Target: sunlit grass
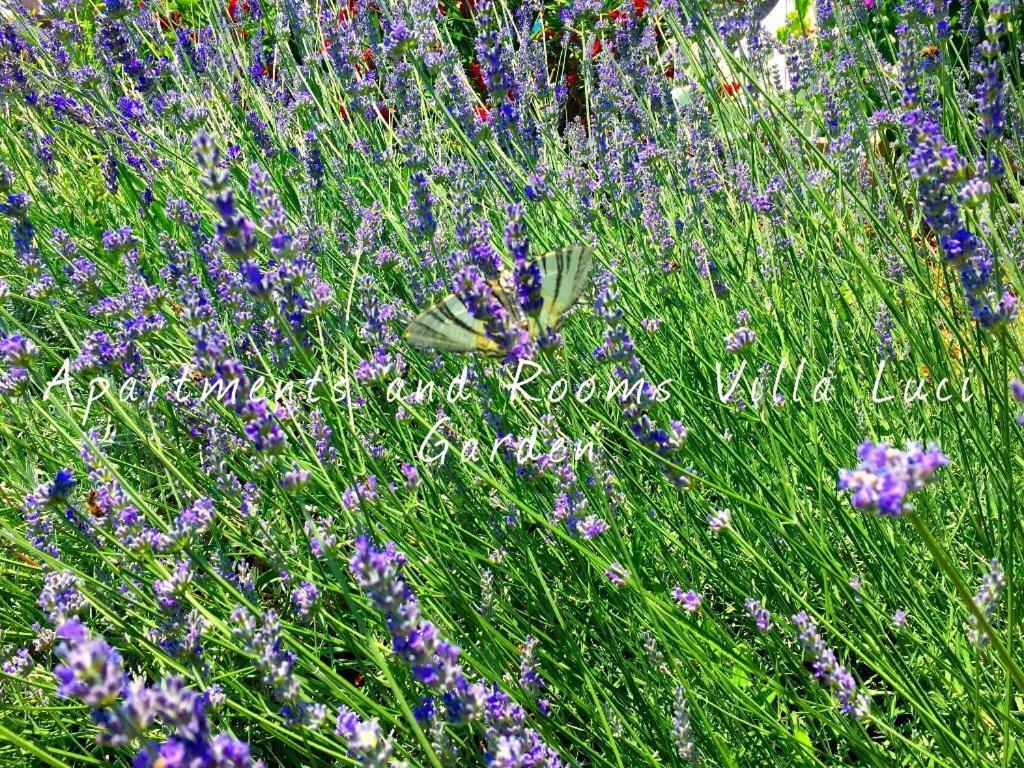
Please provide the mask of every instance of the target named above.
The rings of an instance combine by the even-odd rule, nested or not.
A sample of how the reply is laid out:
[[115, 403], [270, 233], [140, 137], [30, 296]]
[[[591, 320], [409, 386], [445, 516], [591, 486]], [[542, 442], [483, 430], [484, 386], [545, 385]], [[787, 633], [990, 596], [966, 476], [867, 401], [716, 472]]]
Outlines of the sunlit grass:
[[[541, 130], [537, 142], [463, 130], [440, 72], [408, 52], [415, 111], [390, 122], [347, 109], [353, 86], [317, 57], [324, 24], [314, 13], [299, 41], [306, 65], [282, 39], [270, 48], [278, 79], [268, 87], [248, 75], [250, 40], [231, 30], [223, 7], [195, 3], [191, 20], [208, 26], [225, 61], [197, 74], [184, 62], [172, 81], [185, 107], [205, 110], [195, 121], [155, 119], [139, 126], [137, 142], [117, 130], [83, 128], [9, 94], [0, 157], [14, 172], [13, 190], [27, 192], [42, 259], [59, 284], [52, 298], [30, 298], [13, 248], [4, 240], [0, 270], [12, 289], [0, 306], [0, 328], [32, 337], [40, 350], [29, 395], [3, 398], [2, 628], [4, 659], [33, 640], [43, 570], [68, 569], [80, 577], [90, 623], [124, 654], [128, 668], [152, 680], [177, 672], [198, 690], [219, 683], [227, 701], [214, 717], [271, 765], [344, 765], [346, 746], [333, 732], [333, 715], [343, 703], [393, 734], [397, 756], [414, 765], [445, 764], [412, 714], [424, 691], [391, 653], [383, 621], [359, 594], [347, 567], [356, 534], [398, 543], [424, 615], [463, 650], [462, 663], [476, 675], [499, 683], [525, 706], [529, 722], [568, 762], [621, 767], [680, 764], [673, 741], [673, 691], [685, 685], [696, 748], [708, 765], [1011, 765], [1020, 763], [1019, 612], [1014, 595], [1021, 537], [1017, 519], [1021, 445], [1009, 383], [1022, 359], [1017, 325], [992, 334], [972, 322], [953, 267], [945, 266], [924, 224], [907, 168], [897, 68], [883, 64], [859, 8], [839, 6], [828, 58], [818, 36], [817, 77], [838, 77], [831, 62], [848, 52], [859, 75], [838, 106], [845, 136], [826, 137], [822, 91], [777, 89], [753, 59], [715, 33], [716, 8], [660, 16], [661, 52], [676, 68], [659, 104], [643, 91], [665, 62], [645, 75], [609, 59], [590, 60], [592, 29], [550, 61], [578, 60], [592, 128], [560, 132], [550, 96], [529, 94], [522, 107]], [[137, 345], [145, 370], [171, 379], [151, 404], [117, 396], [124, 375], [103, 395], [75, 373], [71, 401], [61, 385], [40, 394], [98, 323], [68, 280], [49, 230], [62, 227], [99, 267], [103, 294], [125, 289], [124, 266], [100, 246], [104, 231], [131, 226], [146, 276], [167, 289], [165, 235], [177, 238], [208, 290], [217, 288], [187, 230], [164, 212], [169, 198], [188, 200], [209, 236], [218, 216], [204, 197], [190, 143], [200, 129], [241, 157], [226, 166], [238, 208], [260, 228], [262, 219], [246, 184], [253, 161], [266, 170], [295, 230], [309, 231], [318, 272], [334, 291], [332, 307], [309, 322], [307, 343], [282, 362], [269, 347], [249, 346], [224, 301], [215, 310], [251, 380], [266, 376], [265, 397], [290, 381], [299, 395], [283, 456], [254, 456], [237, 413], [212, 399], [195, 413], [242, 446], [204, 445], [195, 417], [166, 395], [194, 354], [177, 299], [160, 303], [167, 324]], [[409, 382], [435, 381], [441, 391], [468, 363], [475, 377], [466, 402], [394, 403], [383, 385], [363, 385], [353, 375], [371, 351], [361, 331], [360, 278], [373, 274], [379, 300], [400, 302], [395, 331], [449, 281], [459, 193], [443, 176], [457, 158], [469, 168], [474, 216], [488, 219], [499, 251], [509, 203], [520, 201], [530, 174], [545, 168], [551, 196], [525, 205], [532, 252], [580, 240], [596, 245], [597, 269], [614, 271], [622, 312], [647, 378], [668, 390], [655, 417], [685, 423], [687, 491], [672, 486], [615, 401], [542, 398], [554, 381], [610, 380], [613, 366], [594, 361], [605, 328], [588, 295], [565, 321], [563, 349], [540, 359], [535, 402], [509, 402], [514, 366], [399, 347]], [[65, 466], [77, 473], [77, 509], [87, 515], [88, 478], [78, 450], [96, 429], [111, 473], [148, 523], [166, 532], [179, 511], [205, 495], [216, 503], [215, 525], [183, 547], [196, 574], [182, 598], [206, 620], [202, 660], [168, 655], [148, 634], [161, 619], [152, 583], [171, 574], [171, 557], [131, 551], [101, 528], [94, 543], [58, 518], [59, 562], [30, 546], [19, 507], [27, 493]], [[0, 757], [6, 765], [130, 763], [132, 752], [95, 745], [87, 708], [54, 696], [53, 657], [41, 652], [27, 677], [4, 677]], [[863, 440], [936, 442], [951, 460], [938, 483], [914, 497], [915, 515], [894, 520], [857, 513], [835, 486]], [[575, 466], [588, 509], [608, 523], [608, 531], [589, 541], [552, 516], [558, 488], [549, 474], [530, 480], [508, 456], [487, 450], [503, 434], [527, 435], [549, 418], [569, 440], [594, 440], [596, 456]], [[289, 727], [230, 627], [236, 606], [278, 609], [305, 697], [329, 707], [328, 723], [319, 730]], [[983, 231], [1012, 288], [1020, 282], [1019, 131], [1010, 130], [1000, 148], [1010, 172], [968, 220]], [[848, 719], [805, 664], [789, 616], [806, 610], [873, 706], [863, 720]], [[971, 88], [949, 56], [935, 74], [945, 135], [969, 159], [978, 154]], [[1008, 589], [993, 619], [994, 644], [979, 650], [968, 640], [968, 598], [995, 556], [1003, 563]], [[427, 242], [409, 228], [407, 124], [427, 157], [439, 234]], [[51, 55], [22, 65], [41, 90], [61, 90], [103, 115], [117, 113], [117, 90], [78, 88]], [[520, 646], [533, 635], [552, 710], [548, 718], [518, 685]], [[316, 374], [318, 402], [339, 457], [331, 464], [318, 457], [304, 390]], [[760, 372], [765, 396], [758, 408], [721, 401], [721, 380], [746, 362], [739, 397]], [[366, 206], [378, 204], [389, 261], [354, 242]], [[295, 616], [281, 571], [320, 588], [319, 605], [307, 622]], [[313, 557], [304, 523], [330, 518], [342, 543], [323, 559]], [[433, 466], [420, 454], [443, 408], [453, 459]], [[303, 160], [306, 130], [314, 130], [329, 168], [319, 188], [312, 188]], [[451, 14], [438, 25], [442, 44], [471, 52], [473, 26]], [[734, 357], [723, 344], [744, 309], [757, 342]], [[394, 99], [386, 77], [397, 66], [377, 46], [373, 104]], [[881, 368], [875, 324], [882, 307], [891, 319], [894, 354]], [[1007, 55], [1009, 124], [1019, 129], [1018, 61]], [[238, 489], [217, 481], [230, 475], [258, 490], [257, 514], [244, 516]], [[742, 607], [750, 596], [772, 611], [774, 630], [760, 633]], [[344, 491], [375, 475], [381, 499], [352, 505]], [[478, 733], [451, 729], [464, 750], [454, 764], [478, 764]], [[675, 586], [703, 593], [701, 609], [685, 614], [670, 597]], [[294, 461], [311, 474], [307, 485], [288, 493], [278, 481]], [[119, 158], [118, 192], [106, 190], [99, 162], [112, 150]], [[246, 126], [251, 111], [270, 124], [271, 158]], [[32, 142], [52, 134], [55, 170], [44, 171]], [[247, 560], [257, 589], [240, 590], [230, 559]], [[125, 151], [161, 158], [161, 167], [133, 171]], [[484, 447], [478, 461], [455, 460], [468, 438]], [[420, 484], [406, 491], [401, 463], [418, 465]], [[732, 522], [713, 533], [707, 516], [726, 507]], [[910, 35], [927, 43], [935, 23], [914, 21]], [[629, 574], [619, 589], [604, 574], [615, 562]], [[629, 178], [639, 172], [655, 195], [644, 200]], [[257, 258], [266, 263], [271, 232], [260, 229]], [[273, 90], [284, 85], [301, 100], [283, 106]], [[638, 145], [661, 149], [658, 159], [637, 161]], [[85, 42], [74, 49], [78, 67], [95, 55]], [[880, 128], [868, 122], [884, 106], [894, 117]], [[717, 272], [702, 276], [697, 256], [715, 263]], [[185, 390], [197, 396], [203, 384], [186, 375]], [[37, 40], [41, 28], [22, 23], [20, 33]], [[902, 630], [891, 619], [900, 609], [910, 617]], [[905, 402], [923, 380], [925, 399]]]

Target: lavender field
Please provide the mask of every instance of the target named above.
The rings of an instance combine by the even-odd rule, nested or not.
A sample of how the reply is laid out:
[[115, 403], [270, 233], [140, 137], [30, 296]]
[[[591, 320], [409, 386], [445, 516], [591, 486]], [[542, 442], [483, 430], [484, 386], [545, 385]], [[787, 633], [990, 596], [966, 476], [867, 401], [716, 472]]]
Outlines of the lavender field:
[[1024, 286], [1024, 11], [1019, 0], [803, 0], [780, 10], [742, 0], [406, 0], [2, 0], [0, 41], [0, 766], [191, 768], [274, 766], [636, 768], [643, 766], [1024, 766], [1024, 654], [1019, 589], [1024, 578], [1024, 339], [1017, 298]]

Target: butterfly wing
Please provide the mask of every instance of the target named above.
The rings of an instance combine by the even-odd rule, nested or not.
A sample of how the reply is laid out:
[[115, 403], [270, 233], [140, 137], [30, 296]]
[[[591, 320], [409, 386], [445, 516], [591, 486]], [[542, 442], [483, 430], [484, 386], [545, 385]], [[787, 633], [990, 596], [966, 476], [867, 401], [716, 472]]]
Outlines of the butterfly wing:
[[[480, 352], [490, 357], [503, 354], [499, 345], [486, 335], [483, 321], [474, 318], [465, 303], [454, 293], [414, 317], [404, 335], [410, 344], [418, 348], [458, 352]], [[547, 252], [537, 260], [541, 278], [540, 292], [542, 305], [536, 316], [528, 318], [532, 337], [548, 329], [557, 330], [561, 327], [564, 313], [574, 305], [585, 287], [593, 262], [593, 248], [576, 244]], [[489, 281], [496, 297], [516, 323], [523, 315], [514, 296], [508, 293], [499, 281]]]
[[417, 348], [457, 352], [468, 352], [477, 351], [490, 355], [500, 354], [500, 350], [498, 345], [486, 335], [483, 322], [474, 318], [466, 305], [458, 296], [451, 294], [422, 312], [411, 321], [404, 336], [410, 343]]
[[537, 260], [541, 276], [541, 285], [540, 292], [543, 303], [535, 319], [538, 328], [541, 333], [549, 328], [556, 331], [561, 327], [564, 313], [574, 305], [585, 288], [589, 274], [593, 264], [593, 248], [579, 244], [575, 244], [547, 252]]

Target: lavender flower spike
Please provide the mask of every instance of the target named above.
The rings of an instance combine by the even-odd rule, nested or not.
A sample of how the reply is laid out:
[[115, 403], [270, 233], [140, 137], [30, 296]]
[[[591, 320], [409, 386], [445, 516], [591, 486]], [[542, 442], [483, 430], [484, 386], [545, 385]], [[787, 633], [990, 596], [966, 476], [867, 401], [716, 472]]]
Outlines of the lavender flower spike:
[[57, 692], [60, 697], [75, 698], [94, 708], [104, 707], [114, 702], [120, 694], [125, 681], [120, 654], [102, 638], [93, 638], [86, 627], [76, 618], [72, 618], [57, 628], [57, 637], [62, 640], [55, 653], [65, 662], [55, 667], [54, 674], [59, 684]]
[[947, 465], [950, 460], [932, 443], [925, 451], [919, 443], [908, 443], [904, 451], [893, 448], [886, 443], [875, 444], [866, 440], [858, 450], [859, 464], [856, 469], [845, 469], [840, 471], [838, 488], [852, 492], [851, 504], [858, 510], [874, 511], [883, 516], [898, 517], [911, 508], [906, 497], [934, 481], [937, 470]]
[[858, 692], [857, 684], [852, 675], [838, 661], [834, 651], [826, 646], [816, 626], [810, 619], [806, 612], [801, 612], [791, 617], [798, 630], [798, 634], [805, 656], [810, 663], [815, 677], [832, 691], [840, 702], [842, 713], [858, 720], [866, 717], [870, 709], [870, 700], [863, 694]]
[[[444, 703], [448, 723], [459, 725], [480, 719], [486, 728], [485, 764], [493, 768], [517, 768], [522, 765], [537, 768], [561, 768], [560, 756], [545, 744], [539, 733], [525, 724], [525, 711], [496, 685], [470, 680], [459, 663], [460, 648], [442, 638], [434, 625], [420, 617], [418, 599], [405, 582], [401, 572], [407, 560], [390, 541], [383, 550], [377, 550], [365, 535], [356, 540], [356, 550], [349, 564], [358, 584], [374, 606], [384, 614], [392, 640], [394, 655], [409, 664], [416, 679], [435, 691]], [[368, 732], [346, 716], [339, 719], [339, 732], [356, 736]], [[421, 716], [434, 718], [434, 698], [428, 698], [420, 710]]]
[[339, 710], [336, 729], [336, 733], [347, 741], [347, 753], [365, 768], [385, 768], [399, 765], [392, 760], [393, 746], [390, 739], [382, 735], [378, 720], [361, 720], [357, 714], [347, 707], [342, 706]]
[[[990, 563], [990, 569], [983, 579], [980, 587], [974, 598], [974, 604], [987, 621], [992, 616], [999, 599], [1006, 586], [1005, 576], [1001, 565], [998, 559], [992, 559]], [[971, 615], [969, 620], [973, 628], [969, 631], [969, 637], [972, 643], [979, 647], [984, 647], [990, 640], [989, 634], [978, 629], [978, 622], [975, 616]]]

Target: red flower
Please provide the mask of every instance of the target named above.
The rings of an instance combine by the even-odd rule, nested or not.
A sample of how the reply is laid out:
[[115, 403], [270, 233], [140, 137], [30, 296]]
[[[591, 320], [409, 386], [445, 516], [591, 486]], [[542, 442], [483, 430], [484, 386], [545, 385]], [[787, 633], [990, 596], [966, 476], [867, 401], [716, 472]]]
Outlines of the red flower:
[[246, 0], [228, 0], [227, 8], [229, 17], [233, 22], [238, 23], [242, 20], [243, 16], [248, 16], [251, 11], [251, 4]]
[[591, 58], [596, 57], [601, 51], [603, 47], [600, 39], [596, 39], [593, 44], [590, 53]]
[[486, 123], [490, 122], [491, 112], [490, 108], [485, 105], [479, 105], [474, 108], [474, 110], [478, 119], [481, 123]]
[[736, 81], [731, 81], [733, 82], [722, 83], [717, 89], [718, 94], [723, 97], [734, 96], [740, 92], [742, 88], [741, 84]]
[[459, 11], [462, 16], [470, 16], [476, 5], [476, 0], [460, 0]]
[[475, 60], [470, 62], [469, 68], [472, 80], [478, 89], [483, 93], [487, 93], [487, 88], [479, 62]]
[[181, 26], [182, 15], [180, 11], [174, 10], [167, 14], [158, 14], [158, 20], [161, 31], [166, 31], [176, 29]]
[[385, 104], [381, 104], [378, 108], [378, 113], [381, 118], [385, 122], [389, 124], [392, 122], [392, 112], [390, 108]]
[[337, 14], [337, 20], [344, 22], [348, 22], [357, 15], [357, 0], [348, 0], [346, 7], [340, 8]]
[[[646, 11], [648, 6], [648, 0], [632, 0], [633, 9], [638, 19], [642, 17]], [[617, 8], [609, 11], [609, 18], [614, 21], [625, 21], [629, 17], [623, 12]]]

